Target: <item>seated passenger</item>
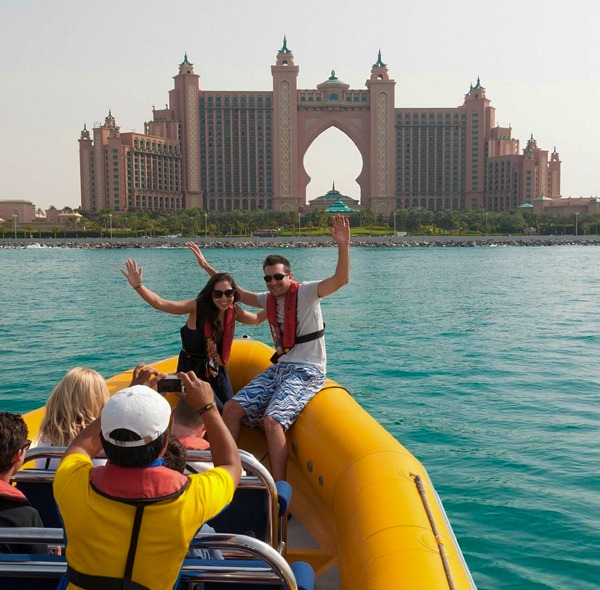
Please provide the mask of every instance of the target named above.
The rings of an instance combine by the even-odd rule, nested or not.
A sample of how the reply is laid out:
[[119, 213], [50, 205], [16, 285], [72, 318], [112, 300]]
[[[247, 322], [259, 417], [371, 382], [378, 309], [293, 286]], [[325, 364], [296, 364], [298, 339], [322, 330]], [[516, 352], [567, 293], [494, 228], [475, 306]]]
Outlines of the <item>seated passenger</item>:
[[210, 448], [210, 442], [205, 438], [206, 430], [202, 417], [188, 404], [184, 401], [180, 400], [172, 412], [172, 423], [171, 434], [179, 439], [186, 449], [191, 450], [204, 450]]
[[[171, 433], [175, 437], [182, 443], [185, 449], [190, 450], [205, 450], [210, 448], [210, 442], [204, 438], [206, 431], [202, 417], [188, 404], [184, 401], [180, 400], [172, 412], [172, 422]], [[212, 462], [205, 462], [195, 461], [186, 463], [186, 469], [185, 473], [199, 473], [212, 468], [213, 466]]]
[[[35, 446], [55, 446], [66, 447], [84, 427], [88, 425], [99, 416], [102, 409], [110, 397], [109, 391], [105, 380], [99, 373], [92, 369], [80, 367], [75, 367], [68, 372], [54, 388], [46, 403], [45, 415], [41, 423], [38, 437]], [[35, 460], [35, 467], [55, 470], [60, 460], [48, 458]], [[97, 464], [104, 464], [103, 460]]]
[[186, 450], [182, 443], [172, 434], [170, 434], [167, 446], [163, 458], [164, 462], [164, 466], [179, 473], [184, 473], [186, 464]]
[[[108, 587], [117, 584], [139, 588], [172, 588], [176, 582], [190, 543], [200, 526], [230, 503], [240, 478], [241, 468], [238, 449], [218, 411], [211, 386], [191, 372], [177, 374], [186, 388], [176, 394], [202, 414], [211, 445], [215, 468], [201, 474], [184, 476], [164, 467], [163, 456], [168, 445], [171, 409], [164, 397], [146, 386], [132, 386], [117, 393], [105, 404], [100, 417], [78, 434], [69, 446], [56, 471], [54, 482], [54, 494], [63, 519], [68, 546], [67, 555], [69, 588]], [[110, 461], [104, 466], [94, 468], [91, 461], [103, 447]]]
[[[28, 429], [20, 414], [5, 412], [0, 412], [0, 527], [42, 527], [43, 523], [37, 510], [32, 506], [23, 493], [11, 485], [11, 478], [23, 465], [26, 452], [32, 442], [28, 438]], [[47, 545], [13, 544], [0, 543], [0, 553], [48, 553]]]

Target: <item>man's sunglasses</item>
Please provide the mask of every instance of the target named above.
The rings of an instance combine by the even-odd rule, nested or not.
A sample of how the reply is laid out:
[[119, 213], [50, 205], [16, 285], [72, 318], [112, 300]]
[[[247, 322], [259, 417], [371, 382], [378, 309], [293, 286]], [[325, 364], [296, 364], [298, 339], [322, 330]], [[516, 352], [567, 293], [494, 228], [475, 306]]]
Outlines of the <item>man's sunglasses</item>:
[[263, 277], [265, 282], [268, 283], [272, 280], [280, 281], [284, 279], [287, 275], [288, 277], [289, 273], [284, 274], [278, 273], [277, 274], [271, 275], [266, 275]]
[[223, 295], [227, 298], [232, 298], [235, 294], [235, 290], [233, 289], [228, 289], [226, 290], [213, 290], [212, 293], [212, 297], [215, 299], [219, 299], [223, 297]]

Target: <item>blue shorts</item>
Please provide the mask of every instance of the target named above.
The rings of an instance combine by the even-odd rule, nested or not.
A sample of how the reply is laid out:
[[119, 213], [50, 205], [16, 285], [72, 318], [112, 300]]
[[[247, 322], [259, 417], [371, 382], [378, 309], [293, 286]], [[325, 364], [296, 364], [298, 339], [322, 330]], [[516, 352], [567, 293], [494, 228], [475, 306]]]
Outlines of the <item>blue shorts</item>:
[[273, 364], [256, 377], [236, 394], [232, 399], [241, 405], [246, 414], [245, 422], [252, 428], [256, 427], [265, 416], [271, 416], [287, 430], [294, 422], [302, 410], [310, 400], [323, 386], [325, 382], [325, 375], [315, 368], [307, 365], [300, 365], [291, 363]]

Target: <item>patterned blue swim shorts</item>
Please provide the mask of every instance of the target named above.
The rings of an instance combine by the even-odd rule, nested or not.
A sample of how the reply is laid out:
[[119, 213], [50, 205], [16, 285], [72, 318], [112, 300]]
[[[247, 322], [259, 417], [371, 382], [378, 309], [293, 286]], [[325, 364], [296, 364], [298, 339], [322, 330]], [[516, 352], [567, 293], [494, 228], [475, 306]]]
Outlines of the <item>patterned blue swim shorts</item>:
[[240, 404], [246, 413], [245, 423], [254, 429], [265, 416], [271, 416], [281, 424], [285, 431], [291, 426], [305, 406], [323, 386], [325, 382], [325, 375], [312, 366], [289, 363], [273, 364], [256, 377], [236, 394], [232, 399]]

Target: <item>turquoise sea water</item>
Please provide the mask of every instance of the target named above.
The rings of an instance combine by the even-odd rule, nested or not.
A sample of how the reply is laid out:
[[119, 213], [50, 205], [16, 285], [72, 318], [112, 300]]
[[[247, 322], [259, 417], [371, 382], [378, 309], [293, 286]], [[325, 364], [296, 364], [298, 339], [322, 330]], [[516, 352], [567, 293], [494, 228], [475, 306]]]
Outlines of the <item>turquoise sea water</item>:
[[[352, 249], [352, 280], [346, 288], [322, 302], [326, 318], [330, 376], [346, 386], [363, 406], [423, 462], [440, 495], [479, 589], [596, 589], [600, 580], [600, 379], [598, 361], [600, 357], [600, 247], [559, 246], [548, 248], [460, 248]], [[118, 270], [128, 256], [137, 258], [144, 268], [144, 283], [169, 299], [193, 297], [206, 281], [186, 249], [101, 250], [28, 249], [0, 251], [0, 407], [24, 412], [42, 404], [55, 383], [74, 365], [89, 365], [108, 377], [143, 360], [147, 362], [176, 354], [181, 319], [150, 310], [132, 290]], [[209, 249], [206, 256], [219, 268], [230, 270], [245, 287], [262, 290], [260, 263], [266, 251]], [[291, 260], [297, 279], [323, 278], [333, 271], [337, 252], [333, 248], [283, 250]], [[269, 341], [267, 326], [243, 329], [254, 338]]]

